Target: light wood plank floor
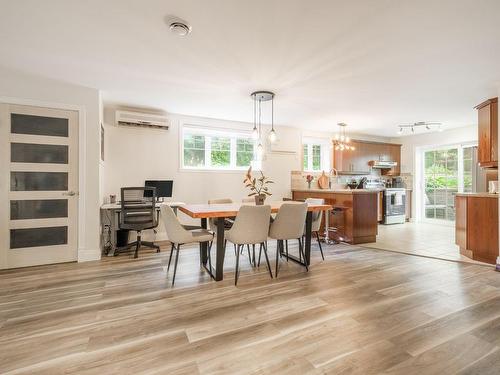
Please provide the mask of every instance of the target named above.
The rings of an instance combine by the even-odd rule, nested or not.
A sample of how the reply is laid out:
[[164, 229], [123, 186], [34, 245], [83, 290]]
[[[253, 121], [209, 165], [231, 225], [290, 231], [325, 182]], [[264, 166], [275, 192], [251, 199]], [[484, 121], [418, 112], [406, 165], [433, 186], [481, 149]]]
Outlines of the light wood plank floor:
[[[143, 250], [138, 260], [125, 255], [96, 262], [45, 266], [0, 272], [0, 373], [59, 374], [63, 373], [94, 374], [356, 374], [498, 374], [500, 362], [500, 274], [485, 266], [452, 262], [365, 248], [338, 245], [325, 247], [326, 261], [322, 262], [317, 247], [313, 249], [313, 263], [308, 274], [297, 264], [283, 262], [279, 279], [270, 280], [265, 267], [253, 271], [245, 257], [238, 286], [233, 285], [234, 253], [229, 247], [226, 263], [226, 280], [218, 283], [211, 281], [199, 267], [197, 247], [181, 251], [176, 286], [172, 289], [164, 269], [169, 253], [165, 245], [160, 255]], [[274, 246], [269, 250], [274, 260]]]

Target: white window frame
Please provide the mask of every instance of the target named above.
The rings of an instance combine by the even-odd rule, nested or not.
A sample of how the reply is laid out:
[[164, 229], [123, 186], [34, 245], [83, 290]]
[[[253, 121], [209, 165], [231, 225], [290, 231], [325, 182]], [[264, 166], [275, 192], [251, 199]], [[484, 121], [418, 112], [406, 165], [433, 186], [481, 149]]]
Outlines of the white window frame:
[[[301, 167], [304, 172], [319, 172], [324, 171], [329, 172], [331, 168], [330, 167], [331, 158], [330, 156], [332, 151], [330, 139], [320, 138], [306, 137], [302, 137], [301, 152], [302, 157], [301, 160]], [[313, 169], [312, 152], [312, 146], [319, 145], [321, 154], [320, 164], [320, 168], [316, 170]], [[307, 145], [308, 156], [308, 165], [306, 169], [304, 169], [304, 155], [303, 153], [304, 145]]]
[[[251, 163], [253, 169], [260, 170], [261, 163], [256, 160], [256, 150], [257, 144], [252, 138], [251, 132], [246, 132], [241, 130], [237, 130], [226, 128], [219, 128], [184, 124], [181, 127], [179, 136], [180, 164], [180, 170], [187, 171], [235, 171], [239, 172], [247, 170], [248, 166], [236, 166], [237, 144], [237, 139], [247, 139], [253, 141], [254, 145], [254, 157]], [[205, 138], [205, 166], [186, 166], [184, 163], [184, 138], [187, 133], [195, 135], [203, 135]], [[230, 138], [230, 166], [211, 166], [211, 141], [212, 137], [219, 137]]]

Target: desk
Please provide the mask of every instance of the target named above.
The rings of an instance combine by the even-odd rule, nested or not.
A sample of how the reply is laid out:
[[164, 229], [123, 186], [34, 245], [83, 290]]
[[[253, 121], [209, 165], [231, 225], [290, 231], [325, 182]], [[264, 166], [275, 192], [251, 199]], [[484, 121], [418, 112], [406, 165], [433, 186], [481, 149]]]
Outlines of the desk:
[[[106, 248], [106, 244], [102, 240], [102, 250], [105, 255], [110, 256], [114, 256], [115, 250], [116, 250], [117, 234], [116, 234], [119, 229], [120, 216], [121, 209], [121, 205], [117, 203], [112, 204], [105, 204], [101, 206], [101, 216], [102, 234], [104, 237], [105, 228], [109, 228], [109, 242], [110, 248], [105, 254]], [[162, 204], [167, 205], [173, 208], [174, 212], [177, 213], [177, 208], [185, 203], [182, 202], [161, 202], [155, 207], [158, 213]]]
[[[208, 253], [208, 248], [206, 243], [202, 243], [201, 254], [201, 259], [202, 263], [207, 270], [214, 278], [217, 281], [223, 280], [223, 267], [225, 254], [224, 239], [224, 218], [235, 217], [243, 204], [235, 203], [229, 204], [193, 204], [180, 206], [179, 210], [191, 217], [201, 219], [201, 226], [207, 229], [207, 218], [218, 218], [217, 223], [217, 239], [215, 269], [207, 269]], [[331, 205], [319, 204], [310, 204], [306, 215], [305, 232], [305, 258], [303, 262], [295, 256], [289, 255], [288, 258], [301, 264], [310, 264], [311, 238], [312, 212], [319, 211], [327, 211], [333, 208]], [[270, 204], [272, 213], [277, 213], [281, 205], [287, 202], [271, 202]]]

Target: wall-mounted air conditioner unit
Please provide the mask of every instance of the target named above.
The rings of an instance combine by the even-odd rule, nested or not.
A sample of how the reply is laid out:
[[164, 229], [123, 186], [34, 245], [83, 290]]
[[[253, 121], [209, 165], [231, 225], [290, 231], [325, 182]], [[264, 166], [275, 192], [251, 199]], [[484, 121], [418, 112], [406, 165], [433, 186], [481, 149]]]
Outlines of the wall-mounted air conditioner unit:
[[117, 110], [115, 114], [116, 124], [122, 126], [130, 126], [152, 128], [167, 130], [169, 129], [169, 122], [166, 116], [162, 115], [152, 114], [137, 112]]

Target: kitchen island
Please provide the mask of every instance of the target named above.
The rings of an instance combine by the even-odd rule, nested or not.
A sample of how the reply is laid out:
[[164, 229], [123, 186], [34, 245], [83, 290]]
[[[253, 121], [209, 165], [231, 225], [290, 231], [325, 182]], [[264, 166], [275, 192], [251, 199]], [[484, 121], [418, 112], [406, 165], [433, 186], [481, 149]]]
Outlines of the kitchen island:
[[[329, 227], [336, 227], [336, 231], [329, 232], [329, 238], [333, 240], [338, 240], [352, 244], [356, 244], [376, 242], [376, 238], [378, 231], [378, 216], [377, 212], [378, 200], [378, 191], [363, 189], [316, 189], [292, 189], [292, 198], [295, 200], [302, 200], [308, 198], [319, 198], [325, 200], [325, 204], [331, 205], [335, 208], [329, 212]], [[324, 234], [324, 227], [325, 219], [323, 218], [320, 234]]]

